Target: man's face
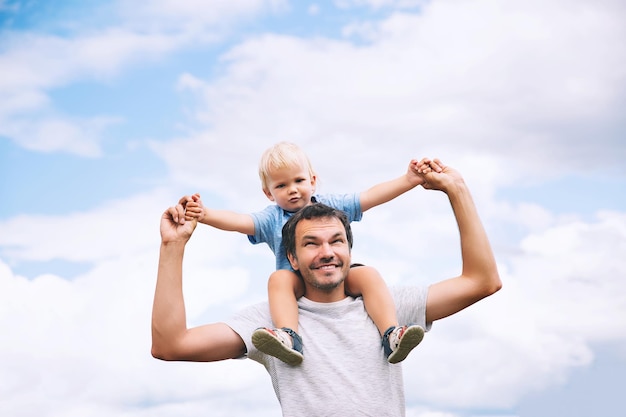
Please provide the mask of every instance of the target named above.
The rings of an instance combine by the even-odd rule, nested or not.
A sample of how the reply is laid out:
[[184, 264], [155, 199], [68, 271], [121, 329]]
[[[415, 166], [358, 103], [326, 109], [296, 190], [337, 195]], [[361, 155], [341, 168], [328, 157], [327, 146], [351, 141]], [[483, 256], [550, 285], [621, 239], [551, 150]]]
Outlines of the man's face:
[[[308, 220], [304, 219], [297, 224], [295, 231], [295, 257], [290, 256], [290, 260], [295, 270], [299, 270], [305, 282], [307, 298], [316, 301], [328, 301], [328, 295], [338, 295], [340, 300], [344, 297], [343, 282], [349, 271], [351, 259], [349, 245], [343, 224], [336, 218], [321, 218]], [[315, 300], [317, 294], [323, 295], [324, 299]]]

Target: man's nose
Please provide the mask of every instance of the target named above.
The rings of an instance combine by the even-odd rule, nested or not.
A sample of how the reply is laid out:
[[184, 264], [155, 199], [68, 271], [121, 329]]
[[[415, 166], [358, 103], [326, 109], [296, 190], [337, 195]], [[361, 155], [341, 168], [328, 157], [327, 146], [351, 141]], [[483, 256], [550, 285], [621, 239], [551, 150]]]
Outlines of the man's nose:
[[330, 258], [334, 257], [334, 252], [331, 245], [328, 243], [324, 243], [320, 245], [319, 249], [320, 253], [320, 257], [326, 258]]

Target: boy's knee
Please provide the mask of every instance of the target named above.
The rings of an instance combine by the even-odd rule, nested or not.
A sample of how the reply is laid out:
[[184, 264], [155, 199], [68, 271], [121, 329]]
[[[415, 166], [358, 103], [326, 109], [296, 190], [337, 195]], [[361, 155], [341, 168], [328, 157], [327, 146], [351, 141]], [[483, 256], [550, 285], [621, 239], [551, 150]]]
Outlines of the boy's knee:
[[288, 288], [295, 291], [302, 292], [303, 290], [303, 286], [299, 277], [296, 273], [288, 270], [279, 270], [272, 273], [269, 278], [268, 283], [268, 288], [273, 289], [279, 289]]

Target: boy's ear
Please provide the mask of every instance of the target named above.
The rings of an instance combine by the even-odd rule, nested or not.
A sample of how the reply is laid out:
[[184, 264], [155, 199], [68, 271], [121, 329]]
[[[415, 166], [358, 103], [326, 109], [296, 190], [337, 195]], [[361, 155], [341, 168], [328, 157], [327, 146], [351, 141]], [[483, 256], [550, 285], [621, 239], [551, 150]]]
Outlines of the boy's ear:
[[268, 189], [264, 188], [263, 187], [263, 191], [266, 196], [269, 200], [273, 202], [275, 201], [273, 196], [269, 191]]

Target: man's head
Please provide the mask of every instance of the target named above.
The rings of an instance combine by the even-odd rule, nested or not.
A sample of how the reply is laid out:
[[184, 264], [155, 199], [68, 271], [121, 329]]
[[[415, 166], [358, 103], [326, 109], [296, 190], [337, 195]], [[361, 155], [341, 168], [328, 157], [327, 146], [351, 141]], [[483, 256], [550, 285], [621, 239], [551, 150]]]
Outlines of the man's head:
[[[301, 274], [307, 288], [307, 297], [316, 301], [329, 300], [315, 300], [315, 294], [327, 294], [335, 293], [343, 297], [343, 283], [350, 267], [353, 239], [350, 225], [345, 214], [341, 211], [319, 203], [315, 203], [305, 207], [293, 215], [283, 227], [283, 242], [287, 256], [293, 268]], [[339, 293], [333, 290], [340, 288]]]

